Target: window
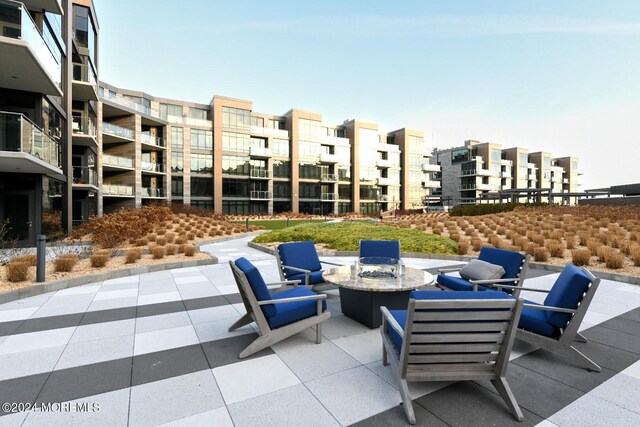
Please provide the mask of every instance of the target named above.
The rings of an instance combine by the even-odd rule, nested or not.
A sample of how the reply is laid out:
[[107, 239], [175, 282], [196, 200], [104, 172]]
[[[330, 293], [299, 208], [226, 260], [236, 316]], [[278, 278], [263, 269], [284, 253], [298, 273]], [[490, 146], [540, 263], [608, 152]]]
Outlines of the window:
[[213, 156], [205, 154], [191, 154], [191, 172], [196, 173], [213, 173]]
[[366, 186], [360, 186], [360, 197], [361, 199], [370, 200], [376, 200], [378, 196], [380, 190], [376, 187]]
[[299, 183], [299, 197], [303, 199], [320, 199], [321, 187], [319, 184], [307, 183]]
[[290, 198], [291, 194], [291, 186], [289, 182], [274, 182], [273, 185], [273, 197], [278, 198]]
[[341, 181], [349, 181], [351, 177], [350, 171], [351, 173], [351, 171], [349, 167], [338, 167], [338, 179]]
[[520, 153], [519, 156], [519, 162], [524, 165], [529, 162], [528, 159], [528, 154], [524, 153]]
[[189, 117], [195, 119], [203, 120], [207, 120], [207, 110], [200, 109], [192, 107], [189, 110]]
[[320, 122], [307, 119], [298, 119], [298, 126], [299, 132], [297, 133], [301, 136], [319, 136], [328, 134], [325, 127], [324, 132]]
[[171, 180], [171, 195], [173, 196], [182, 197], [183, 195], [183, 177], [172, 177]]
[[257, 127], [264, 128], [264, 118], [258, 117], [253, 117], [252, 115], [251, 120], [251, 126]]
[[351, 199], [351, 185], [338, 185], [338, 191], [339, 199]]
[[351, 203], [341, 202], [339, 202], [338, 205], [338, 213], [340, 214], [349, 213], [353, 211]]
[[273, 162], [273, 176], [276, 178], [290, 178], [290, 162], [288, 161], [279, 161], [279, 160]]
[[76, 42], [77, 42], [79, 46], [89, 49], [89, 56], [93, 64], [95, 64], [95, 42], [96, 34], [89, 8], [77, 5], [74, 5], [75, 33]]
[[247, 110], [240, 109], [228, 107], [222, 107], [223, 123], [223, 127], [230, 128], [249, 129], [251, 125], [251, 112]]
[[274, 201], [273, 204], [273, 212], [275, 213], [290, 212], [291, 210], [291, 203], [287, 201], [288, 202], [280, 201]]
[[285, 128], [285, 122], [280, 120], [277, 120], [269, 119], [268, 123], [270, 128], [284, 130]]
[[212, 150], [213, 148], [212, 131], [206, 130], [195, 129], [191, 129], [191, 150]]
[[456, 163], [469, 160], [469, 151], [467, 148], [453, 150], [451, 150], [451, 161], [452, 163]]
[[191, 196], [196, 197], [213, 197], [213, 178], [199, 178], [191, 177]]
[[249, 135], [231, 132], [222, 132], [222, 147], [223, 151], [244, 152], [249, 153], [251, 144], [251, 139]]
[[500, 163], [501, 159], [501, 150], [497, 149], [491, 149], [491, 162], [494, 163]]
[[250, 206], [249, 201], [224, 200], [223, 200], [223, 214], [250, 214]]
[[305, 157], [318, 158], [320, 155], [320, 144], [318, 143], [307, 141], [299, 141], [299, 157]]
[[299, 164], [299, 179], [320, 179], [321, 175], [321, 169], [319, 165], [313, 164]]
[[249, 197], [249, 180], [231, 179], [226, 179], [226, 178], [222, 180], [222, 191], [223, 197]]
[[181, 152], [172, 152], [171, 155], [171, 168], [172, 172], [183, 172], [183, 153]]
[[169, 104], [165, 104], [161, 103], [160, 106], [160, 114], [161, 118], [165, 119], [169, 116], [178, 117], [182, 118], [183, 114], [183, 107], [180, 105]]
[[194, 207], [201, 209], [209, 210], [213, 210], [213, 202], [208, 200], [191, 200], [190, 204]]
[[239, 175], [250, 175], [250, 157], [245, 157], [232, 156], [222, 155], [222, 174]]
[[286, 157], [290, 157], [290, 147], [289, 140], [285, 139], [272, 139], [272, 154], [275, 156]]
[[184, 144], [184, 132], [183, 128], [179, 127], [172, 127], [171, 130], [171, 144], [172, 148], [178, 148], [182, 149]]

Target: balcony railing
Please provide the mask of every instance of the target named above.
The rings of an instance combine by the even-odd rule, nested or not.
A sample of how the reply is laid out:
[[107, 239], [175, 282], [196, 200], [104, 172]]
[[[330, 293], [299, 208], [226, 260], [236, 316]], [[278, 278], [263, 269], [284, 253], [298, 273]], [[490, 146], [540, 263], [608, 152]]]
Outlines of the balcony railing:
[[251, 169], [250, 174], [251, 178], [254, 178], [267, 179], [271, 178], [271, 172], [268, 170], [264, 169], [254, 168], [255, 169]]
[[160, 198], [164, 197], [164, 189], [162, 188], [157, 188], [143, 187], [142, 190], [142, 197]]
[[382, 167], [386, 168], [393, 167], [393, 163], [391, 160], [387, 159], [377, 159], [376, 162], [376, 166], [378, 167]]
[[321, 181], [326, 182], [337, 182], [338, 180], [338, 175], [336, 174], [322, 174], [321, 177]]
[[102, 162], [103, 166], [109, 166], [127, 168], [133, 168], [133, 159], [129, 158], [111, 155], [104, 154], [102, 157]]
[[96, 85], [97, 81], [95, 73], [92, 67], [86, 64], [77, 63], [73, 63], [73, 80], [88, 83], [92, 85]]
[[28, 44], [40, 63], [56, 85], [59, 87], [61, 80], [61, 66], [58, 62], [45, 41], [40, 31], [34, 22], [26, 7], [22, 4], [17, 2], [0, 0], [0, 34], [5, 37], [23, 40]]
[[334, 193], [322, 193], [321, 196], [321, 200], [324, 201], [334, 201], [338, 200], [338, 194]]
[[441, 166], [439, 165], [427, 163], [423, 163], [422, 166], [422, 171], [425, 172], [440, 172], [441, 170]]
[[321, 153], [320, 156], [320, 162], [325, 163], [338, 163], [339, 159], [337, 155], [328, 153]]
[[261, 127], [255, 126], [251, 126], [249, 131], [253, 134], [273, 136], [285, 138], [288, 138], [289, 135], [287, 130], [270, 128]]
[[73, 115], [72, 120], [72, 129], [74, 134], [83, 134], [88, 136], [95, 137], [97, 133], [96, 130], [96, 126], [94, 121], [86, 117], [83, 117], [79, 115]]
[[494, 188], [489, 184], [464, 184], [459, 186], [459, 191], [482, 190], [491, 190]]
[[102, 127], [102, 132], [105, 134], [113, 135], [115, 136], [132, 140], [134, 139], [134, 131], [108, 122], [103, 122]]
[[160, 118], [160, 115], [158, 111], [146, 106], [137, 103], [131, 100], [120, 95], [115, 95], [108, 91], [105, 92], [104, 88], [100, 87], [99, 90], [99, 95], [101, 99], [109, 101], [123, 106], [133, 110], [151, 117]]
[[57, 168], [60, 168], [59, 153], [60, 153], [59, 142], [46, 133], [25, 116], [19, 113], [5, 112], [0, 112], [0, 151], [23, 152], [31, 155]]
[[272, 192], [266, 191], [251, 191], [250, 194], [250, 199], [253, 200], [270, 200], [274, 197], [273, 196]]
[[422, 187], [425, 188], [441, 188], [441, 183], [438, 181], [437, 181], [426, 180], [422, 182]]
[[533, 181], [537, 180], [537, 178], [536, 174], [529, 174], [528, 176], [528, 180], [535, 180]]
[[148, 145], [152, 145], [158, 147], [165, 147], [165, 143], [163, 138], [144, 133], [142, 133], [141, 136], [141, 142]]
[[382, 178], [377, 178], [376, 183], [380, 186], [386, 186], [393, 185], [393, 180], [389, 178], [385, 178], [381, 177]]
[[141, 164], [141, 171], [145, 172], [164, 173], [164, 165], [162, 164], [155, 163], [146, 161], [142, 161]]
[[250, 155], [253, 156], [266, 157], [270, 157], [272, 156], [272, 152], [270, 148], [264, 147], [255, 146], [251, 146], [250, 149]]
[[475, 176], [473, 175], [484, 176], [495, 177], [499, 175], [499, 173], [495, 171], [487, 169], [484, 169], [480, 168], [482, 169], [477, 169], [461, 170], [460, 176]]
[[207, 127], [210, 128], [213, 126], [212, 121], [204, 119], [200, 119], [188, 117], [184, 117], [168, 115], [165, 119], [170, 123], [181, 124], [191, 126]]
[[94, 167], [77, 166], [73, 166], [73, 184], [88, 185], [97, 186], [97, 176], [96, 171]]
[[133, 186], [123, 185], [115, 185], [103, 184], [102, 189], [103, 195], [112, 196], [118, 196], [131, 197], [134, 195], [134, 191]]
[[388, 202], [390, 198], [389, 197], [388, 195], [378, 195], [376, 199], [379, 202]]

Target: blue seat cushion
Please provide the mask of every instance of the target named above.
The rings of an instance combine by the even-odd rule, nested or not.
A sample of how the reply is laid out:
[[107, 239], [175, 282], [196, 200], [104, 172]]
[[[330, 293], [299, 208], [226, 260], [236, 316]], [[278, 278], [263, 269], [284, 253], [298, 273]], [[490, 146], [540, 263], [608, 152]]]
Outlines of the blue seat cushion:
[[[445, 275], [443, 274], [439, 274], [436, 279], [437, 283], [453, 291], [473, 291], [473, 286], [468, 280], [458, 277]], [[478, 285], [478, 291], [485, 291], [490, 288], [480, 285]]]
[[526, 256], [518, 252], [494, 248], [483, 247], [480, 252], [478, 259], [493, 264], [502, 266], [505, 271], [503, 278], [517, 278], [520, 274], [520, 269]]
[[[404, 331], [406, 320], [407, 310], [390, 310], [390, 313]], [[387, 324], [387, 332], [392, 342], [399, 351], [403, 341], [399, 334], [391, 327]]]
[[[309, 276], [309, 284], [316, 284], [324, 282], [323, 274], [323, 270], [318, 271], [312, 271]], [[306, 284], [305, 283], [305, 273], [301, 273], [293, 275], [287, 277], [288, 280], [300, 280], [302, 285]]]
[[385, 257], [389, 258], [400, 259], [400, 242], [396, 240], [360, 240], [360, 246], [359, 257]]
[[[523, 307], [519, 323], [519, 328], [527, 330], [542, 335], [550, 337], [557, 337], [560, 331], [549, 322], [546, 315], [547, 311], [545, 310]], [[525, 303], [533, 305], [540, 305], [531, 301], [525, 300]]]
[[[591, 280], [582, 270], [572, 264], [568, 264], [563, 270], [548, 294], [545, 300], [544, 305], [570, 309], [576, 309], [589, 287]], [[545, 311], [549, 323], [558, 328], [564, 328], [572, 316], [568, 313], [561, 313], [549, 311]]]
[[[318, 271], [322, 269], [313, 241], [304, 241], [302, 242], [293, 242], [280, 244], [278, 247], [278, 251], [282, 262], [282, 264], [311, 271]], [[292, 276], [300, 274], [301, 272], [289, 269], [284, 269], [284, 275], [288, 279]]]
[[[277, 313], [271, 317], [267, 317], [267, 321], [272, 329], [273, 329], [313, 316], [317, 314], [317, 300], [308, 300], [288, 303], [277, 304]], [[272, 299], [281, 299], [305, 296], [317, 295], [306, 287], [298, 287], [289, 290], [273, 294]], [[325, 299], [322, 302], [322, 311], [324, 312], [327, 308]]]
[[[259, 271], [250, 261], [243, 257], [236, 259], [234, 264], [244, 273], [255, 296], [258, 301], [271, 300], [272, 296], [265, 283]], [[266, 318], [275, 315], [277, 311], [276, 307], [271, 304], [260, 306]]]

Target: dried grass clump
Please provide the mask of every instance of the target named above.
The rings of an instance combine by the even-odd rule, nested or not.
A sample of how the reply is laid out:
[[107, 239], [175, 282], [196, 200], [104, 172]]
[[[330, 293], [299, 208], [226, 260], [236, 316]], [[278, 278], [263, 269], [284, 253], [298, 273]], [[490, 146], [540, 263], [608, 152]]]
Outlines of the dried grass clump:
[[137, 238], [135, 245], [138, 246], [145, 246], [149, 243], [148, 242], [147, 238], [139, 238], [138, 240]]
[[10, 282], [19, 282], [27, 280], [29, 265], [27, 262], [15, 261], [11, 261], [5, 266], [7, 280]]
[[165, 246], [167, 242], [167, 241], [166, 237], [162, 236], [160, 236], [156, 238], [156, 242], [158, 246]]
[[172, 232], [167, 232], [165, 236], [166, 240], [166, 243], [169, 244], [173, 243], [176, 236], [176, 234]]
[[560, 242], [554, 240], [550, 240], [546, 242], [546, 247], [549, 252], [550, 257], [560, 258], [564, 258], [564, 252], [565, 248], [564, 247]]
[[58, 257], [54, 262], [54, 268], [55, 272], [70, 272], [79, 260], [78, 256], [74, 254], [66, 254]]
[[538, 262], [547, 262], [549, 258], [549, 251], [544, 247], [538, 247], [533, 250], [533, 256], [535, 261]]
[[188, 232], [186, 236], [187, 240], [194, 240], [195, 238], [195, 234], [192, 232]]
[[165, 246], [166, 254], [168, 256], [175, 255], [177, 251], [178, 247], [177, 245], [173, 244], [169, 244]]
[[587, 240], [587, 245], [586, 243], [587, 248], [590, 250], [592, 256], [598, 255], [597, 254], [599, 249], [602, 245], [600, 241], [597, 239], [592, 238]]
[[159, 236], [165, 235], [167, 231], [166, 228], [159, 228], [157, 229], [156, 230], [156, 234]]
[[478, 238], [472, 238], [471, 241], [471, 245], [474, 251], [479, 251], [482, 249], [483, 243], [482, 239]]
[[565, 244], [567, 249], [572, 250], [570, 249], [575, 249], [576, 245], [576, 236], [572, 234], [570, 234], [565, 236]]
[[189, 256], [190, 257], [195, 255], [196, 250], [195, 246], [187, 244], [182, 246], [182, 254], [183, 252], [185, 256]]
[[10, 262], [20, 262], [25, 263], [29, 266], [36, 266], [37, 262], [37, 255], [35, 254], [23, 254], [25, 255], [18, 256], [11, 259]]
[[624, 267], [625, 257], [619, 252], [614, 249], [610, 248], [609, 247], [609, 251], [605, 251], [604, 258], [606, 267], [612, 269], [620, 269]]
[[529, 239], [534, 243], [535, 243], [539, 246], [544, 246], [546, 241], [545, 237], [541, 235], [537, 234], [535, 235], [534, 235]]
[[635, 266], [639, 266], [640, 268], [640, 245], [632, 245], [630, 249], [630, 256]]
[[591, 251], [588, 249], [575, 249], [571, 251], [572, 257], [572, 263], [577, 266], [586, 266], [590, 265]]
[[185, 243], [186, 239], [182, 236], [175, 238], [174, 243], [177, 245], [181, 245]]
[[504, 246], [503, 240], [499, 236], [495, 235], [489, 239], [490, 244], [494, 247], [497, 248], [503, 248]]
[[98, 254], [90, 257], [90, 263], [93, 268], [100, 268], [104, 267], [109, 259], [108, 255]]
[[166, 252], [165, 247], [161, 246], [155, 246], [151, 252], [153, 259], [161, 259], [165, 257]]
[[151, 233], [147, 235], [147, 238], [148, 242], [155, 242], [157, 238], [157, 234], [155, 233]]
[[464, 240], [460, 240], [458, 243], [457, 254], [460, 255], [464, 255], [468, 254], [469, 250], [469, 241], [465, 239]]
[[196, 234], [197, 237], [199, 238], [203, 238], [205, 235], [203, 231], [198, 231]]
[[133, 248], [129, 250], [128, 250], [125, 255], [125, 263], [130, 264], [134, 263], [139, 259], [141, 258], [141, 250], [137, 248]]

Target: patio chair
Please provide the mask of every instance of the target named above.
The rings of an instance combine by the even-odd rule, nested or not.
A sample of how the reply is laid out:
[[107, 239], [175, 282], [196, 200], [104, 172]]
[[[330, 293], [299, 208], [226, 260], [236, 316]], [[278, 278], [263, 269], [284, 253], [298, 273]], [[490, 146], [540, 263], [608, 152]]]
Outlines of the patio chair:
[[[496, 290], [503, 290], [517, 297], [520, 289], [523, 283], [530, 260], [530, 255], [524, 255], [518, 252], [488, 247], [483, 247], [480, 252], [478, 260], [497, 266], [501, 266], [504, 270], [503, 276], [499, 278], [474, 280], [465, 278], [446, 275], [448, 273], [462, 270], [465, 267], [459, 268], [440, 269], [439, 274], [436, 279], [436, 285], [444, 290], [467, 291], [476, 290], [481, 291], [485, 291], [489, 289]], [[504, 284], [504, 285], [510, 285], [500, 289], [500, 286]]]
[[324, 283], [323, 274], [323, 270], [313, 241], [303, 241], [301, 242], [292, 242], [280, 244], [277, 248], [276, 257], [281, 280], [299, 280], [307, 287]]
[[316, 342], [321, 344], [321, 322], [329, 318], [331, 314], [327, 311], [326, 295], [319, 295], [306, 288], [297, 286], [299, 281], [276, 282], [276, 284], [292, 285], [294, 288], [271, 294], [259, 271], [251, 262], [244, 258], [239, 258], [235, 262], [230, 261], [231, 268], [247, 313], [229, 327], [229, 332], [233, 331], [254, 321], [258, 327], [260, 336], [239, 354], [239, 358], [245, 358], [271, 345], [300, 332], [309, 327], [316, 325]]
[[389, 310], [382, 306], [383, 322], [380, 329], [383, 342], [383, 365], [391, 364], [393, 373], [399, 383], [398, 387], [409, 423], [416, 422], [407, 382], [420, 381], [453, 381], [486, 379], [490, 380], [516, 419], [522, 421], [523, 415], [505, 377], [517, 325], [523, 303], [521, 299], [512, 297], [503, 292], [446, 291], [442, 292], [412, 291], [407, 310]]
[[578, 331], [598, 287], [600, 279], [595, 277], [586, 267], [579, 268], [569, 263], [563, 270], [549, 291], [532, 288], [519, 288], [522, 290], [548, 293], [542, 305], [525, 299], [525, 302], [516, 337], [568, 360], [577, 365], [592, 371], [600, 372], [602, 368], [573, 346], [574, 341], [588, 342]]
[[391, 259], [400, 260], [401, 256], [400, 246], [400, 242], [396, 240], [360, 240], [359, 245], [359, 259], [369, 260], [373, 263], [380, 263], [379, 260], [384, 258]]

